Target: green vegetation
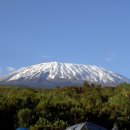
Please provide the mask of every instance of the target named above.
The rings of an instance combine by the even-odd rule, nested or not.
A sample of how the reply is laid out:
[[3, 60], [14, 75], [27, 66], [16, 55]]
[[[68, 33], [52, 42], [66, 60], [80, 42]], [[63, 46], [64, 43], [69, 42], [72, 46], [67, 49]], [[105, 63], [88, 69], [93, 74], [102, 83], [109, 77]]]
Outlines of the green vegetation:
[[130, 127], [130, 85], [126, 84], [123, 84], [114, 88], [110, 88], [108, 87], [102, 88], [99, 86], [93, 84], [91, 85], [84, 83], [83, 87], [69, 87], [59, 88], [59, 87], [51, 89], [34, 89], [28, 88], [12, 87], [6, 86], [0, 87], [0, 129], [7, 130], [14, 130], [18, 127], [27, 127], [31, 130], [63, 130], [67, 127], [73, 125], [77, 123], [83, 122], [87, 119], [89, 121], [100, 125], [110, 129], [112, 128], [114, 122], [117, 123], [120, 130], [128, 130]]

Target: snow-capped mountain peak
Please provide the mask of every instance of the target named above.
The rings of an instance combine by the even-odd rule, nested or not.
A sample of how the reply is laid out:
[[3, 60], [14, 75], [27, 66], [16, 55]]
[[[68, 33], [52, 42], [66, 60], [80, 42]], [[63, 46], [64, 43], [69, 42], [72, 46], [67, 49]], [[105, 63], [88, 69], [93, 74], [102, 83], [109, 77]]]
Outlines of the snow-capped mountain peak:
[[44, 63], [33, 65], [28, 67], [24, 67], [2, 78], [0, 83], [14, 85], [18, 85], [37, 86], [56, 86], [75, 85], [79, 85], [83, 83], [84, 81], [88, 81], [90, 83], [96, 83], [101, 84], [107, 86], [107, 85], [114, 86], [120, 83], [127, 82], [129, 82], [130, 80], [127, 78], [123, 76], [110, 71], [108, 71], [100, 67], [89, 65], [74, 64], [66, 63], [54, 62], [50, 62], [48, 63]]

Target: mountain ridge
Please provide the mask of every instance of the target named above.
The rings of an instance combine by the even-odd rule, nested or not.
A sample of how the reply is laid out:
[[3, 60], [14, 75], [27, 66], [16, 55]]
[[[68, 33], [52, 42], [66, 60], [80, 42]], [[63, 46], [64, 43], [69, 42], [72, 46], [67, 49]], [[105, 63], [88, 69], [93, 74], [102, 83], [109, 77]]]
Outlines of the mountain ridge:
[[115, 86], [121, 83], [126, 82], [130, 82], [130, 80], [127, 78], [121, 75], [97, 66], [93, 65], [72, 64], [71, 63], [51, 62], [47, 62], [49, 63], [44, 63], [28, 66], [30, 67], [24, 67], [15, 71], [12, 73], [0, 79], [0, 83], [2, 84], [17, 85], [25, 85], [33, 87], [34, 86], [38, 86], [42, 87], [44, 86], [48, 87], [59, 86], [63, 86], [80, 85], [84, 82], [86, 81], [90, 83], [94, 83], [99, 84], [106, 86]]

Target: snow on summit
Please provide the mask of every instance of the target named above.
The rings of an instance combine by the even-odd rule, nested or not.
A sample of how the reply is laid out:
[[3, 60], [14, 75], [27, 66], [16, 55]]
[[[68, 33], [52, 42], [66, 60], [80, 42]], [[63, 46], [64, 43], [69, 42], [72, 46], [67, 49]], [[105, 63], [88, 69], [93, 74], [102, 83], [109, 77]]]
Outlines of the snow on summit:
[[27, 67], [22, 68], [2, 78], [0, 82], [1, 84], [16, 85], [23, 85], [35, 87], [47, 87], [73, 85], [81, 85], [84, 81], [88, 81], [90, 83], [95, 83], [107, 86], [107, 85], [112, 86], [114, 86], [120, 83], [127, 82], [129, 82], [130, 80], [123, 76], [96, 66], [90, 65], [73, 64], [67, 63], [54, 62], [51, 62], [47, 63], [43, 63], [34, 65]]

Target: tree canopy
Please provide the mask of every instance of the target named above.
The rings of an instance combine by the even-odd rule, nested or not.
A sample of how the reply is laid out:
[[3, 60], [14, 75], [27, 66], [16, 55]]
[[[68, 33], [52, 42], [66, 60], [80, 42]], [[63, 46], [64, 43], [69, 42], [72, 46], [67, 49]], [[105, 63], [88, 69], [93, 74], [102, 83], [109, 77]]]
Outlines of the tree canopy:
[[102, 87], [98, 85], [91, 85], [87, 83], [83, 83], [85, 84], [81, 87], [77, 86], [67, 87], [68, 86], [61, 88], [57, 87], [50, 89], [42, 89], [22, 88], [18, 86], [17, 87], [5, 86], [0, 87], [0, 124], [0, 129], [6, 129], [13, 130], [19, 127], [26, 127], [32, 130], [63, 130], [69, 126], [79, 123], [83, 122], [87, 119], [89, 121], [100, 125], [108, 129], [112, 129], [114, 122], [116, 122], [119, 129], [122, 130], [128, 130], [130, 127], [130, 84], [122, 84], [114, 88], [110, 87]]

